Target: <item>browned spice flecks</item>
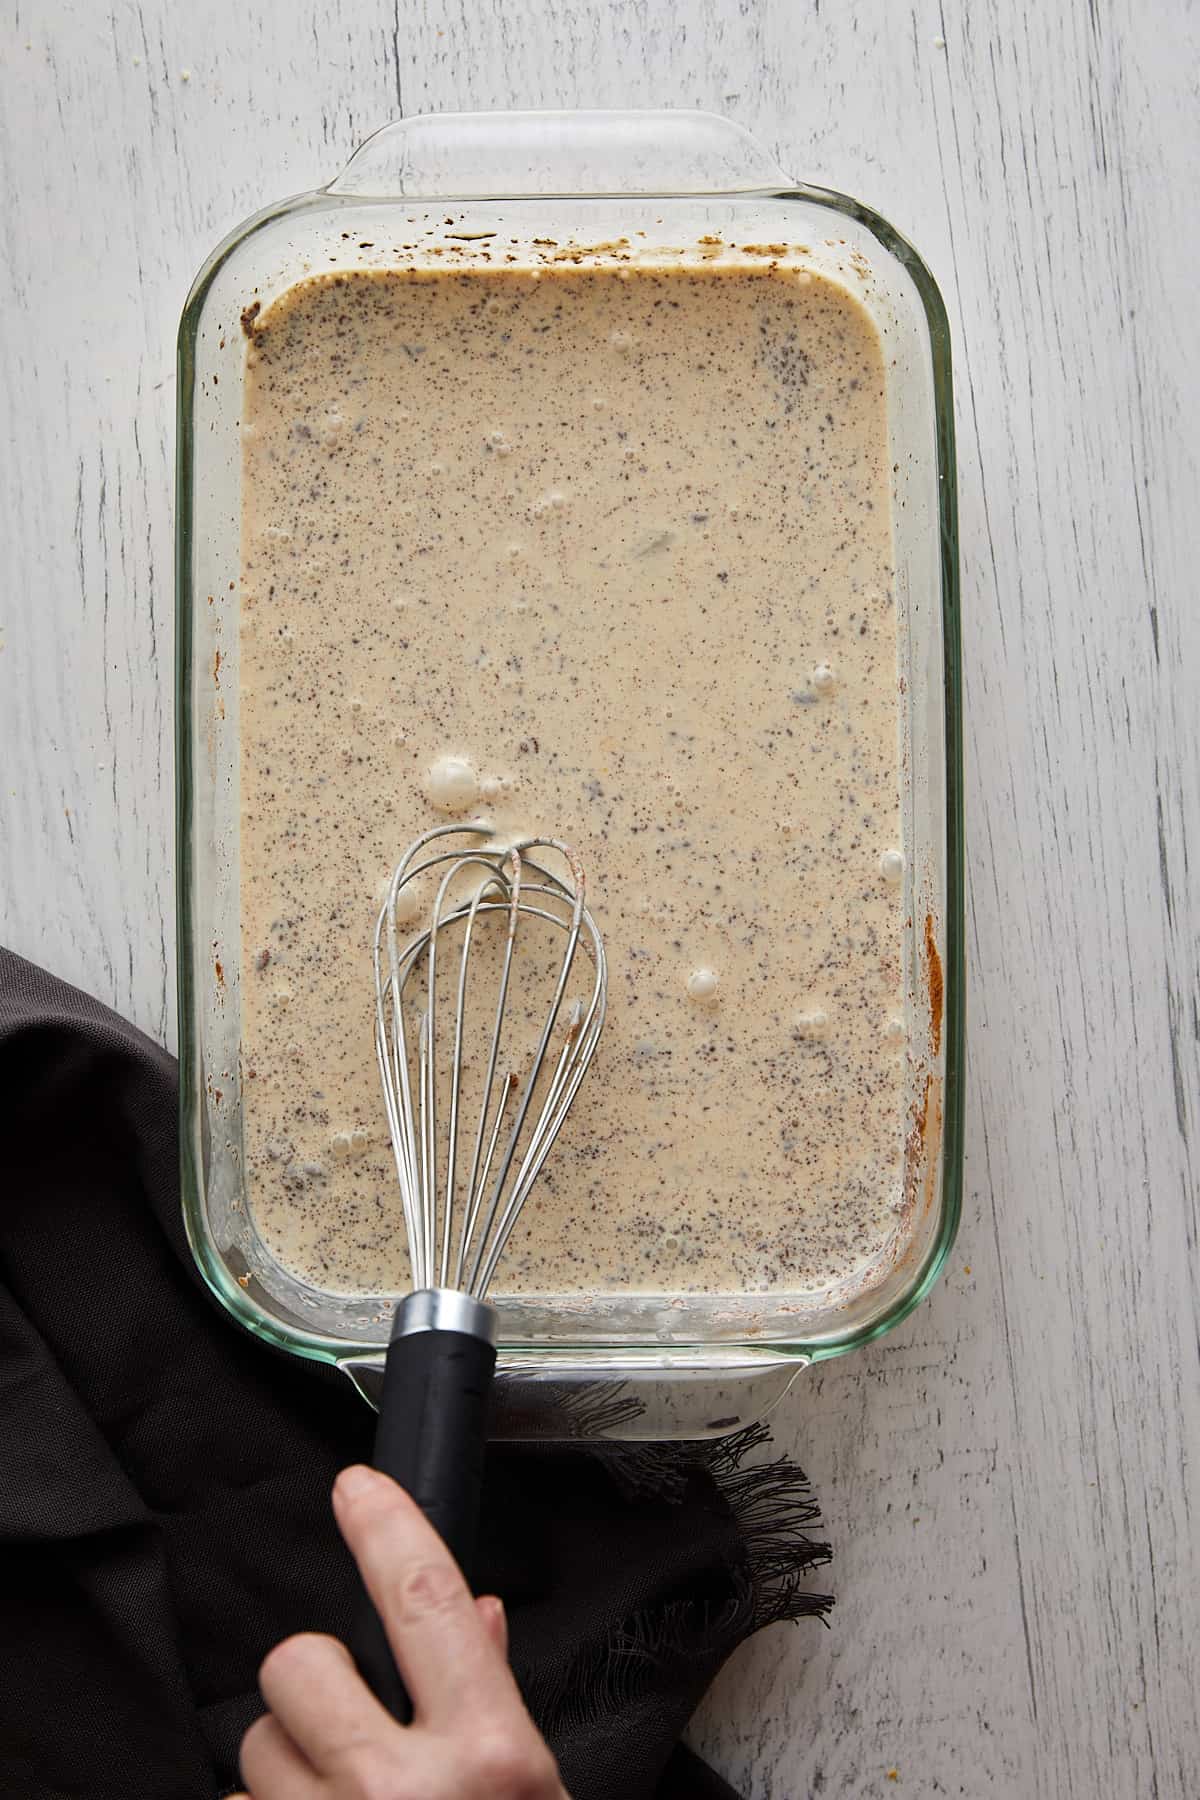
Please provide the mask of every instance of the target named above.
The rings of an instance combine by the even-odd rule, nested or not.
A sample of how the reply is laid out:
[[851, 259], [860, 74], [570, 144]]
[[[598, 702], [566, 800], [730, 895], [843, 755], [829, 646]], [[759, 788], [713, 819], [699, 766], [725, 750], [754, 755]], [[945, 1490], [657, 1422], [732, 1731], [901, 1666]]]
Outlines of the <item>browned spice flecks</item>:
[[933, 917], [926, 913], [924, 932], [930, 1011], [932, 1052], [935, 1057], [940, 1053], [943, 1010], [943, 974], [941, 960], [937, 945]]

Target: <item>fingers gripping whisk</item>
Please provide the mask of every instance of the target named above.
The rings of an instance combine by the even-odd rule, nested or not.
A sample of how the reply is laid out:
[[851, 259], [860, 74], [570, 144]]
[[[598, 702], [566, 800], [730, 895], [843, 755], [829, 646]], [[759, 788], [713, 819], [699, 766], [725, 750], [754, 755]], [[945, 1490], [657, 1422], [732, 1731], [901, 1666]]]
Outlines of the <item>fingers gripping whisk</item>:
[[585, 876], [572, 850], [554, 839], [529, 839], [501, 849], [489, 844], [490, 827], [483, 823], [437, 828], [414, 842], [396, 867], [374, 930], [376, 1049], [416, 1289], [456, 1287], [482, 1301], [500, 1257], [583, 1079], [601, 1034], [606, 1002], [606, 966], [601, 936], [585, 904]]

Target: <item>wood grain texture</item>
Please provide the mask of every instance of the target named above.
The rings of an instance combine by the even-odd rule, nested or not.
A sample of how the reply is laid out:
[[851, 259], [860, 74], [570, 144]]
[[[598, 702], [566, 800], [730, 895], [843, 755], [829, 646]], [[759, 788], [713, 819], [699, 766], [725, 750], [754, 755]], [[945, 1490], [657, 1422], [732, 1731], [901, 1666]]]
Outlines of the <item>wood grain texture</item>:
[[363, 135], [397, 111], [575, 104], [706, 106], [744, 121], [797, 173], [864, 197], [914, 238], [942, 282], [955, 332], [961, 460], [972, 960], [966, 1216], [948, 1276], [929, 1303], [887, 1341], [802, 1379], [775, 1419], [779, 1446], [796, 1450], [820, 1487], [836, 1549], [834, 1626], [764, 1633], [724, 1672], [694, 1725], [694, 1740], [754, 1800], [871, 1795], [1191, 1797], [1200, 1763], [1196, 1451], [1200, 1440], [1197, 1091], [1200, 1086], [1200, 607], [1200, 351], [1194, 181], [1200, 150], [1200, 14], [1186, 1], [900, 7], [881, 0], [695, 0], [673, 6], [594, 0], [260, 0], [6, 2], [0, 96], [0, 394], [10, 441], [0, 499], [5, 572], [0, 680], [0, 936], [171, 1038], [174, 1029], [170, 731], [173, 331], [191, 276], [218, 236], [265, 201], [328, 179]]

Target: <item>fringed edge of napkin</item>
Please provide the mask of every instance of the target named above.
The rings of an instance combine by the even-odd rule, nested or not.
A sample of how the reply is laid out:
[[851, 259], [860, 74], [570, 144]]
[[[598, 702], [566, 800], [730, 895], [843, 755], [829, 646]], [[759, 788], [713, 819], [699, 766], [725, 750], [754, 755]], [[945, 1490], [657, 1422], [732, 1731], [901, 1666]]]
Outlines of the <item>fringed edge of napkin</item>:
[[726, 1591], [706, 1598], [670, 1601], [632, 1613], [605, 1645], [590, 1645], [558, 1670], [537, 1696], [537, 1715], [550, 1730], [586, 1726], [597, 1719], [632, 1706], [670, 1666], [712, 1664], [708, 1678], [743, 1640], [767, 1625], [814, 1617], [827, 1624], [834, 1596], [810, 1591], [801, 1584], [808, 1572], [832, 1561], [831, 1545], [809, 1535], [809, 1527], [821, 1525], [820, 1509], [804, 1471], [784, 1457], [745, 1466], [745, 1458], [770, 1440], [769, 1427], [757, 1423], [722, 1439], [681, 1443], [586, 1445], [587, 1453], [601, 1461], [625, 1498], [653, 1497], [680, 1503], [693, 1475], [707, 1475], [738, 1529], [738, 1551], [717, 1572]]

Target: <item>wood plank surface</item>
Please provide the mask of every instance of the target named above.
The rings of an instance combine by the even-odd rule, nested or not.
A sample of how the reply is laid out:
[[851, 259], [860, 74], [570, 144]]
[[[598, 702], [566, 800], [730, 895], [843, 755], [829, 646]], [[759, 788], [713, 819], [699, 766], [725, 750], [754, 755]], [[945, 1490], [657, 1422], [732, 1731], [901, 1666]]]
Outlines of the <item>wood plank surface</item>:
[[882, 1794], [1188, 1800], [1200, 1785], [1197, 1457], [1200, 1452], [1197, 1229], [1200, 1056], [1200, 352], [1195, 182], [1200, 159], [1200, 12], [1186, 0], [895, 6], [886, 0], [506, 0], [188, 0], [5, 0], [0, 9], [0, 394], [8, 445], [0, 491], [0, 937], [174, 1041], [171, 496], [175, 327], [191, 277], [215, 241], [260, 204], [329, 180], [364, 135], [397, 112], [575, 104], [704, 106], [746, 123], [794, 173], [866, 199], [916, 241], [943, 286], [954, 330], [960, 446], [970, 864], [967, 1201], [948, 1276], [927, 1305], [883, 1343], [801, 1378], [774, 1421], [819, 1485], [836, 1549], [833, 1628], [775, 1629], [746, 1646], [718, 1681], [693, 1728], [693, 1740], [753, 1800]]

